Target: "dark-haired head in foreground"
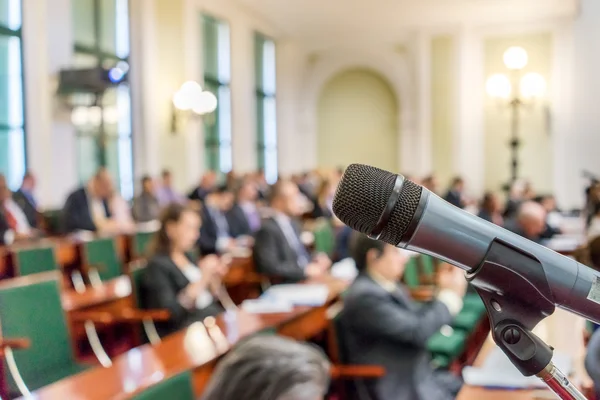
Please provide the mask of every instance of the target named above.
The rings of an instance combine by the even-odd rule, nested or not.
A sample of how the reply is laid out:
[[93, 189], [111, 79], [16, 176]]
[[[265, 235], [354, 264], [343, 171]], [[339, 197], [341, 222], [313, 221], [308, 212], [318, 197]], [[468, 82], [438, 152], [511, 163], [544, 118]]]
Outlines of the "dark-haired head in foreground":
[[322, 400], [329, 385], [329, 363], [321, 351], [309, 345], [280, 337], [263, 335], [248, 339], [237, 346], [222, 359], [213, 374], [202, 400]]

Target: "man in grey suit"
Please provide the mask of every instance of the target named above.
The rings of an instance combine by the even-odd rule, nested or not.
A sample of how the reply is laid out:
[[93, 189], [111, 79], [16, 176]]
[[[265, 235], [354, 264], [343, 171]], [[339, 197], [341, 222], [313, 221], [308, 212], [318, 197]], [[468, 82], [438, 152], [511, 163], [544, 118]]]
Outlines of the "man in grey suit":
[[415, 302], [410, 298], [406, 288], [397, 283], [401, 277], [409, 257], [407, 252], [381, 242], [373, 240], [364, 235], [354, 237], [351, 249], [359, 274], [344, 299], [344, 309], [339, 321], [343, 354], [350, 364], [381, 365], [386, 369], [386, 375], [372, 383], [368, 390], [373, 398], [379, 400], [445, 400], [455, 398], [461, 386], [460, 380], [447, 372], [433, 370], [426, 346], [427, 340], [444, 326], [451, 323], [453, 316], [460, 311], [467, 282], [457, 268], [446, 268], [438, 274], [438, 292], [436, 300], [425, 306]]

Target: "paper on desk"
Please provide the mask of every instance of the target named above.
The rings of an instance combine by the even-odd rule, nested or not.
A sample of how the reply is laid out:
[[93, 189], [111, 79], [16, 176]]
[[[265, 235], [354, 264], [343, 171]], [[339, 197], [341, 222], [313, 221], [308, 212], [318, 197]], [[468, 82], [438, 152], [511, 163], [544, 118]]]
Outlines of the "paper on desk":
[[585, 243], [585, 237], [581, 235], [557, 235], [550, 239], [549, 239], [543, 243], [546, 247], [558, 252], [565, 251], [573, 251], [582, 244]]
[[332, 265], [330, 273], [333, 277], [344, 280], [353, 281], [356, 277], [358, 273], [355, 262], [352, 258], [349, 257], [337, 262]]
[[329, 292], [328, 287], [322, 284], [283, 284], [270, 287], [261, 297], [261, 299], [276, 299], [276, 300], [290, 303], [294, 305], [320, 306], [326, 303]]
[[242, 302], [241, 307], [243, 311], [250, 313], [257, 314], [280, 313], [291, 312], [293, 309], [293, 305], [289, 302], [266, 299], [255, 299], [251, 300], [249, 299]]
[[[474, 386], [502, 387], [511, 388], [543, 388], [547, 386], [536, 376], [524, 377], [505, 355], [498, 347], [494, 347], [481, 367], [465, 367], [462, 372], [463, 379], [466, 384]], [[563, 353], [555, 352], [553, 357], [553, 361], [556, 367], [568, 376], [572, 371], [573, 364], [571, 357]]]

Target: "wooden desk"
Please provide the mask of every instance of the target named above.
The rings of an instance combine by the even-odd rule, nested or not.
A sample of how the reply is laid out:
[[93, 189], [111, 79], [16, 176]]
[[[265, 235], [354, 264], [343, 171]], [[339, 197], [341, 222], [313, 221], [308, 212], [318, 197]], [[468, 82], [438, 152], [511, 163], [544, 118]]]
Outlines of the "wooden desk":
[[113, 366], [107, 369], [98, 367], [60, 381], [41, 389], [35, 393], [37, 399], [85, 399], [89, 400], [126, 399], [150, 386], [186, 370], [192, 370], [194, 389], [197, 396], [201, 394], [211, 374], [218, 357], [225, 353], [242, 338], [269, 329], [275, 329], [282, 334], [289, 334], [298, 339], [308, 339], [313, 329], [296, 330], [302, 326], [321, 326], [327, 322], [318, 318], [325, 318], [325, 312], [329, 304], [336, 299], [347, 284], [332, 280], [327, 283], [330, 288], [330, 295], [326, 305], [319, 307], [297, 307], [290, 313], [267, 314], [259, 315], [239, 311], [217, 317], [216, 329], [212, 329], [212, 340], [201, 324], [193, 325], [186, 329], [169, 336], [156, 346], [146, 345], [133, 349], [113, 360]]

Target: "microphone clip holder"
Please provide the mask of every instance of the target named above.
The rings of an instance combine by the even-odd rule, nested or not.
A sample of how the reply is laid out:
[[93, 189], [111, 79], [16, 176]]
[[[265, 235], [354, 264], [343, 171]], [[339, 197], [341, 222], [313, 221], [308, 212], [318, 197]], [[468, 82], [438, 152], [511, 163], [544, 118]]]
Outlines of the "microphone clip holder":
[[486, 307], [493, 339], [517, 369], [525, 376], [537, 375], [561, 399], [585, 400], [586, 399], [570, 381], [552, 363], [553, 348], [544, 342], [531, 331], [542, 320], [553, 313], [555, 309], [550, 288], [540, 261], [531, 255], [496, 238], [491, 244], [481, 264], [475, 269], [466, 274], [467, 279], [473, 285]]

